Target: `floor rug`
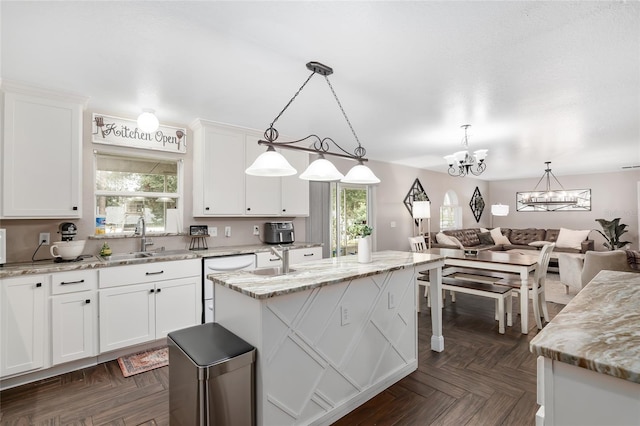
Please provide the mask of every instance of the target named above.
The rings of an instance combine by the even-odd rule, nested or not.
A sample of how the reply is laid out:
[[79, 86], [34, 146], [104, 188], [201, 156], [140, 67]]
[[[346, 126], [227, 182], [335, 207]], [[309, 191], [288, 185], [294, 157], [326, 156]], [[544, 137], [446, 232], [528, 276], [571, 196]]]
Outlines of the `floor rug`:
[[168, 365], [168, 347], [164, 347], [156, 348], [118, 358], [118, 363], [122, 372], [124, 377], [127, 377], [148, 371]]
[[577, 293], [576, 289], [572, 287], [569, 287], [569, 294], [566, 293], [566, 286], [561, 283], [559, 278], [559, 274], [550, 272], [548, 271], [545, 284], [545, 296], [547, 301], [562, 304], [568, 304], [573, 298]]

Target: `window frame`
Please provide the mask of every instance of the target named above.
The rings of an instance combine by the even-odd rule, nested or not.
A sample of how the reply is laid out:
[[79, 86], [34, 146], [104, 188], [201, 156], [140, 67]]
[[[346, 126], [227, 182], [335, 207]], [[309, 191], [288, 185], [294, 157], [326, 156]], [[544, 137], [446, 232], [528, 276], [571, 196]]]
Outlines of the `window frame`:
[[[132, 153], [119, 151], [101, 150], [93, 150], [93, 206], [94, 216], [98, 216], [98, 207], [97, 198], [100, 196], [111, 196], [130, 197], [139, 196], [149, 198], [158, 198], [165, 197], [174, 199], [178, 217], [182, 218], [184, 211], [184, 159], [171, 156], [155, 155], [151, 155], [136, 152]], [[177, 187], [175, 193], [141, 192], [126, 192], [106, 190], [97, 190], [97, 184], [98, 162], [98, 156], [104, 156], [121, 157], [125, 159], [136, 159], [176, 163], [176, 171]], [[147, 234], [156, 235], [170, 234], [167, 231], [167, 219], [165, 215], [164, 222], [164, 230], [160, 232], [156, 231], [148, 231]], [[114, 237], [130, 235], [131, 231], [117, 232], [107, 234]], [[183, 223], [179, 224], [178, 234], [183, 233]]]

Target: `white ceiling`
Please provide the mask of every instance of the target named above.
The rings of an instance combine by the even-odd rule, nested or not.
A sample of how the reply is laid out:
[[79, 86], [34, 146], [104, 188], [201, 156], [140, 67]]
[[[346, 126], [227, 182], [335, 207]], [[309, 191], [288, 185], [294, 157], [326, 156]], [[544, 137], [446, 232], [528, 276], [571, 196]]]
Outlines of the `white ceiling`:
[[[187, 125], [197, 117], [265, 130], [310, 74], [304, 64], [317, 60], [335, 69], [330, 80], [369, 158], [446, 172], [443, 156], [461, 149], [462, 124], [469, 124], [469, 150], [488, 148], [487, 171], [480, 177], [488, 180], [541, 176], [548, 159], [556, 176], [597, 172], [620, 171], [623, 166], [640, 165], [640, 2], [558, 2], [460, 2], [349, 1], [329, 2], [179, 2], [175, 1], [103, 2], [37, 2], [1, 1], [1, 78], [90, 96], [89, 109], [134, 117], [144, 108], [154, 108], [162, 123]], [[349, 151], [357, 146], [322, 76], [316, 75], [275, 125], [282, 135], [305, 136], [310, 133], [332, 137]]]

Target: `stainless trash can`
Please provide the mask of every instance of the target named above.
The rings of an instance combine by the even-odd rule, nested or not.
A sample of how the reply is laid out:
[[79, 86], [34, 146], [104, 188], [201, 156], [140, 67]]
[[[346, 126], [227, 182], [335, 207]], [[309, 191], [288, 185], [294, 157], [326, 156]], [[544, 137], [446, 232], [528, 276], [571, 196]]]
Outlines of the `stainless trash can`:
[[169, 380], [170, 422], [172, 426], [183, 425], [255, 425], [255, 348], [217, 323], [207, 323], [169, 333], [167, 338], [169, 350]]

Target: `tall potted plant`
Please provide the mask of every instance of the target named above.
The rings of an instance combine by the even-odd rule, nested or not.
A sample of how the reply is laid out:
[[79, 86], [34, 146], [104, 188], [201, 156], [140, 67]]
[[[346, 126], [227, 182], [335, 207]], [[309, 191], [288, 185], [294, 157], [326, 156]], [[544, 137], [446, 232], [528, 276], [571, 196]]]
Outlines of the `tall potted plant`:
[[371, 235], [373, 228], [363, 223], [361, 224], [355, 224], [350, 227], [350, 232], [358, 238], [358, 263], [370, 263], [372, 260], [372, 250]]
[[619, 224], [620, 218], [615, 218], [610, 221], [603, 219], [595, 219], [602, 227], [603, 231], [597, 230], [607, 241], [602, 245], [610, 250], [615, 250], [623, 247], [630, 243], [630, 241], [620, 241], [620, 236], [628, 231], [626, 229], [627, 224]]

